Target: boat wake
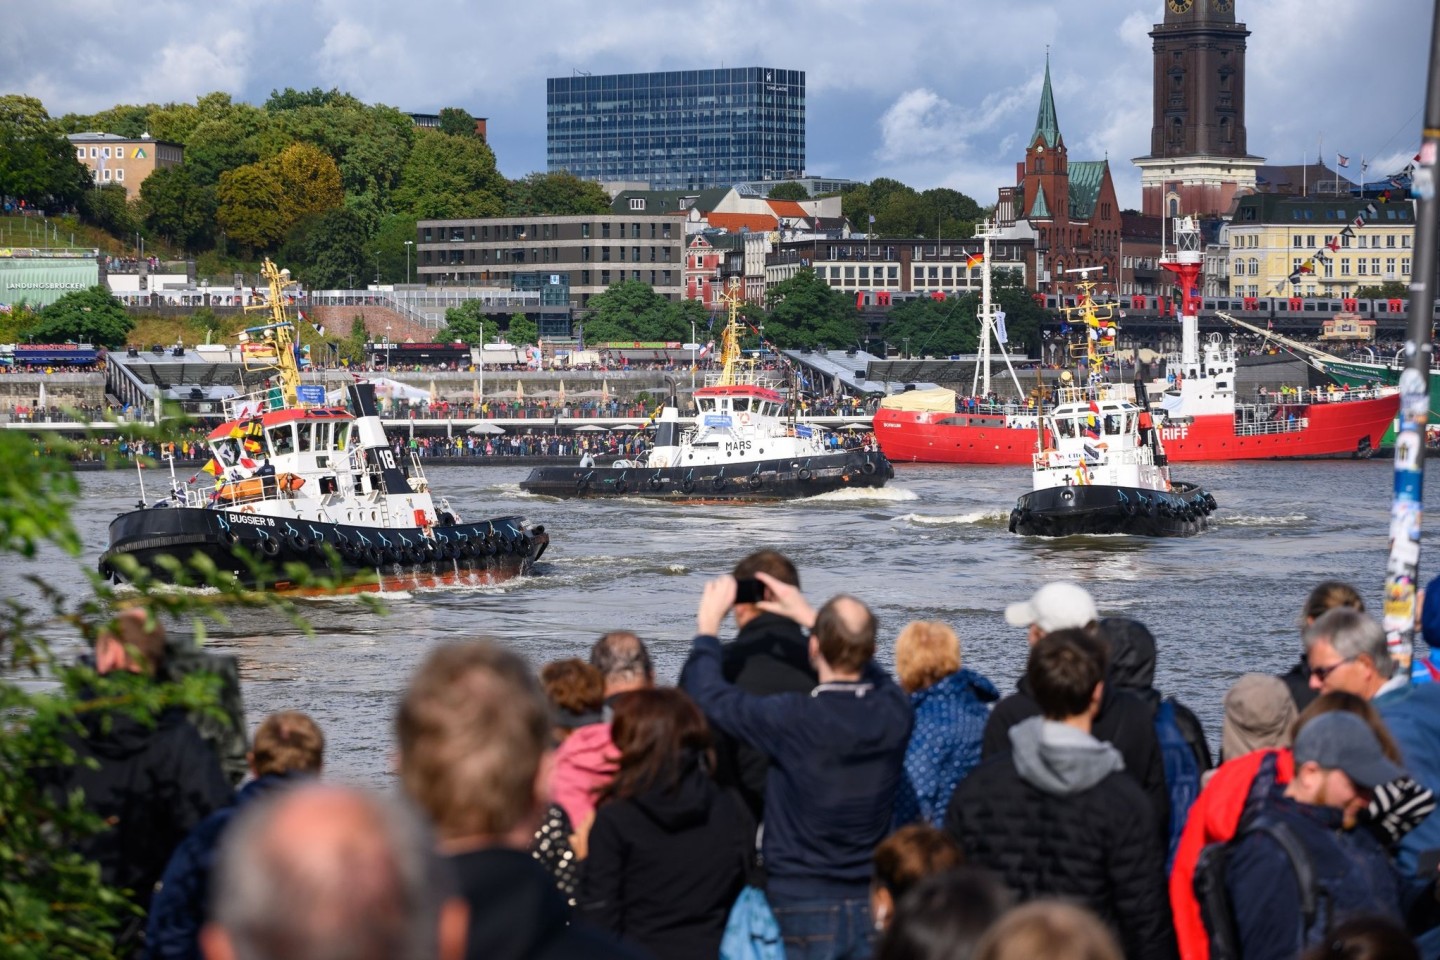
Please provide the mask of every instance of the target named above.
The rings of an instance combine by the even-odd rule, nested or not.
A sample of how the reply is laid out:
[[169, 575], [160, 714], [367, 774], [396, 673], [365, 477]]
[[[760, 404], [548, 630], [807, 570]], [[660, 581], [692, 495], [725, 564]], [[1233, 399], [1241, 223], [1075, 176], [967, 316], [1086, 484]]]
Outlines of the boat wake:
[[923, 526], [946, 526], [1004, 522], [1008, 517], [1008, 511], [977, 511], [972, 513], [944, 516], [933, 516], [913, 513], [900, 516], [896, 520]]
[[1247, 515], [1229, 516], [1212, 518], [1211, 523], [1216, 525], [1245, 527], [1264, 526], [1268, 527], [1279, 526], [1296, 526], [1310, 522], [1311, 518], [1303, 513], [1270, 516], [1264, 515], [1251, 516]]
[[804, 498], [804, 502], [845, 502], [868, 501], [902, 502], [920, 499], [913, 491], [891, 487], [850, 487]]

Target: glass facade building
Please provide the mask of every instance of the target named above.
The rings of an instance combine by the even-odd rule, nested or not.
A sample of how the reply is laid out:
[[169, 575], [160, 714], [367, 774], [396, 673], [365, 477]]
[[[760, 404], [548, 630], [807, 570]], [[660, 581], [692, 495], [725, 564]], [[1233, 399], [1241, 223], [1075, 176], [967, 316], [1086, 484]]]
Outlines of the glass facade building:
[[567, 171], [583, 179], [646, 182], [655, 190], [684, 190], [726, 187], [743, 181], [797, 179], [805, 170], [805, 72], [764, 67], [754, 67], [653, 73], [553, 78], [547, 79], [547, 166], [549, 171]]

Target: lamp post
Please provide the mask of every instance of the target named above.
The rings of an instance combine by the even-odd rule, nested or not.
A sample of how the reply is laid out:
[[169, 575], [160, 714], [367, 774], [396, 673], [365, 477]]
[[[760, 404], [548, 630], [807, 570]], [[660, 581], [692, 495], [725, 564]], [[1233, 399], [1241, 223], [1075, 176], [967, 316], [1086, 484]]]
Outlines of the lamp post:
[[692, 357], [692, 399], [696, 388], [696, 377], [697, 357], [696, 352], [698, 345], [696, 338], [696, 324], [692, 319], [691, 323], [692, 331], [692, 336], [690, 342]]
[[375, 282], [378, 286], [381, 280], [380, 265], [380, 259], [381, 251], [377, 249], [374, 253], [376, 261], [376, 267]]
[[411, 270], [410, 266], [411, 262], [411, 249], [414, 244], [414, 240], [405, 240], [404, 245], [406, 249], [406, 284], [409, 285], [411, 281]]

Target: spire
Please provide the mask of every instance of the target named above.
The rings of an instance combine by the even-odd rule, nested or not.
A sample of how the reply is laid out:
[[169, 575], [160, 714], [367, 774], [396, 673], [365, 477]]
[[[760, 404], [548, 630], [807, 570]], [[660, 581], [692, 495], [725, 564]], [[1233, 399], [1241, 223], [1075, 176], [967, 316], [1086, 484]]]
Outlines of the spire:
[[1029, 142], [1033, 145], [1038, 137], [1043, 137], [1046, 148], [1054, 149], [1058, 143], [1060, 136], [1054, 103], [1051, 81], [1048, 53], [1047, 48], [1045, 73], [1041, 100], [1034, 132]]
[[1032, 220], [1047, 220], [1052, 218], [1045, 195], [1043, 187], [1038, 190], [1036, 198], [1029, 212], [1027, 219]]

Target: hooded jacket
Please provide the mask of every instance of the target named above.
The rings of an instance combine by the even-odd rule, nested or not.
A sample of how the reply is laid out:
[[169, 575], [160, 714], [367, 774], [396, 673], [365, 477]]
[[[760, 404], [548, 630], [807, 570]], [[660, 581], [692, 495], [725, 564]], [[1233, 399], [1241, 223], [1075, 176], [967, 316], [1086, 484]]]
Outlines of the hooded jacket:
[[[84, 734], [66, 736], [67, 744], [76, 751], [76, 764], [44, 773], [59, 800], [74, 790], [83, 791], [85, 808], [110, 824], [109, 828], [79, 840], [78, 849], [88, 859], [98, 862], [103, 883], [133, 891], [132, 899], [144, 909], [150, 905], [154, 887], [177, 845], [209, 814], [232, 801], [232, 790], [213, 751], [178, 708], [161, 711], [152, 726], [124, 713], [100, 710], [86, 712], [80, 719]], [[135, 677], [135, 683], [150, 683], [149, 678]]]
[[908, 698], [891, 678], [872, 663], [867, 665], [859, 682], [821, 684], [808, 694], [792, 693], [764, 697], [751, 695], [725, 681], [721, 666], [721, 645], [714, 636], [699, 635], [681, 674], [680, 684], [714, 726], [766, 752], [772, 763], [766, 782], [763, 851], [770, 892], [788, 899], [844, 899], [867, 896], [873, 848], [888, 834], [912, 720]]
[[455, 880], [458, 894], [466, 901], [469, 909], [465, 958], [469, 960], [636, 960], [641, 957], [588, 924], [577, 923], [549, 873], [525, 851], [496, 847], [449, 855], [447, 861]]
[[[1119, 618], [1107, 618], [1102, 624], [1102, 631], [1109, 642], [1111, 655], [1108, 682], [1119, 690], [1132, 693], [1150, 708], [1152, 720], [1163, 696], [1153, 685], [1158, 655], [1154, 635], [1138, 621]], [[1170, 697], [1174, 712], [1176, 723], [1194, 755], [1197, 766], [1202, 773], [1211, 769], [1214, 764], [1201, 723], [1189, 708]], [[1110, 625], [1119, 620], [1124, 626]]]
[[612, 742], [610, 723], [604, 722], [578, 727], [556, 748], [552, 781], [552, 799], [564, 809], [574, 828], [583, 829], [594, 810], [596, 795], [614, 776], [618, 754]]
[[[817, 683], [816, 673], [809, 660], [808, 639], [798, 624], [791, 620], [771, 613], [761, 613], [744, 626], [733, 641], [723, 646], [722, 667], [725, 679], [746, 692], [762, 696], [793, 692], [808, 693]], [[755, 819], [763, 818], [764, 787], [770, 764], [766, 753], [716, 730], [716, 784], [737, 789]]]
[[1128, 960], [1172, 958], [1175, 944], [1165, 895], [1164, 853], [1153, 823], [1150, 805], [1136, 783], [1123, 773], [1124, 761], [1116, 748], [1070, 726], [1033, 717], [1017, 724], [1006, 735], [1013, 749], [986, 759], [960, 783], [951, 800], [946, 826], [963, 849], [967, 860], [995, 871], [1022, 901], [1047, 896], [1067, 897], [1087, 906], [1119, 933]]
[[[1150, 821], [1158, 842], [1168, 845], [1170, 804], [1161, 752], [1153, 724], [1154, 707], [1132, 693], [1119, 690], [1107, 677], [1099, 711], [1093, 723], [1093, 737], [1116, 746], [1124, 760], [1126, 775], [1132, 777], [1149, 801], [1151, 812]], [[1021, 721], [1041, 713], [1031, 694], [1028, 683], [1023, 675], [1017, 685], [1017, 692], [1001, 700], [993, 709], [984, 733], [982, 758], [986, 759], [1010, 749], [1009, 730]]]
[[968, 669], [961, 669], [930, 686], [910, 694], [914, 723], [904, 762], [904, 775], [895, 801], [894, 822], [896, 827], [922, 821], [938, 827], [943, 824], [950, 798], [957, 784], [980, 762], [982, 740], [991, 705], [1000, 697], [990, 680]]
[[277, 789], [311, 779], [311, 774], [266, 774], [245, 784], [236, 794], [234, 803], [212, 813], [189, 834], [172, 855], [155, 893], [147, 923], [147, 947], [151, 960], [201, 960], [199, 934], [207, 916], [210, 880], [224, 833], [236, 814], [251, 803]]
[[597, 926], [663, 960], [717, 956], [729, 909], [743, 886], [756, 828], [738, 795], [721, 791], [701, 768], [697, 754], [685, 757], [678, 781], [671, 786], [650, 788], [632, 797], [608, 800], [598, 807], [589, 843], [578, 900], [582, 913]]

